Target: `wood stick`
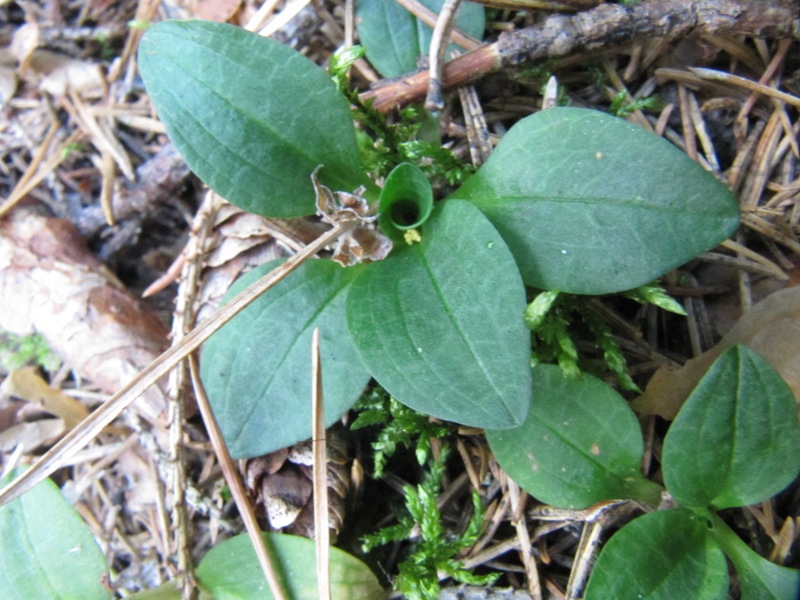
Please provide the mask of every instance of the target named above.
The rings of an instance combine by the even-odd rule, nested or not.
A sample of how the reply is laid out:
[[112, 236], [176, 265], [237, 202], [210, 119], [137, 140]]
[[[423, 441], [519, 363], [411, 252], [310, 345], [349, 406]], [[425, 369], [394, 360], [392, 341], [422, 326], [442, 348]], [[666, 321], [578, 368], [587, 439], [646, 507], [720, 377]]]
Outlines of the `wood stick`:
[[[458, 57], [445, 65], [443, 79], [444, 89], [453, 89], [505, 68], [523, 63], [564, 56], [577, 52], [618, 45], [640, 39], [658, 37], [677, 39], [696, 33], [719, 35], [733, 34], [775, 38], [786, 38], [800, 35], [800, 8], [795, 0], [652, 0], [634, 5], [602, 4], [592, 9], [570, 15], [555, 14], [534, 26], [501, 36], [499, 40]], [[427, 72], [417, 72], [362, 94], [362, 100], [374, 100], [374, 108], [384, 112], [422, 100], [427, 92], [429, 77]]]

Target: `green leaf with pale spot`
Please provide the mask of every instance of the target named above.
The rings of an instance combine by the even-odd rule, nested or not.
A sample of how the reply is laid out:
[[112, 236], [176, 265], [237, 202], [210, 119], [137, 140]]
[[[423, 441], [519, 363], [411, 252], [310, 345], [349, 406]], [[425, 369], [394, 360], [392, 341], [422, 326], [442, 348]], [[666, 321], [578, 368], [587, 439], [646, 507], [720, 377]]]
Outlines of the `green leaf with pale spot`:
[[367, 265], [350, 290], [347, 301], [347, 316], [351, 334], [366, 367], [383, 387], [401, 403], [426, 414], [470, 426], [499, 428], [516, 426], [524, 419], [530, 400], [530, 335], [524, 323], [525, 295], [521, 279], [505, 243], [485, 217], [467, 202], [453, 201], [439, 205], [421, 228], [421, 242], [410, 245], [400, 241], [386, 260]]
[[536, 113], [518, 122], [502, 139], [486, 163], [451, 197], [469, 200], [482, 210], [501, 233], [515, 257], [526, 284], [539, 288], [581, 294], [604, 294], [638, 287], [681, 265], [727, 238], [738, 226], [738, 203], [725, 186], [667, 141], [621, 119], [600, 112], [575, 108], [554, 108]]
[[310, 175], [318, 165], [325, 165], [320, 174], [321, 182], [336, 190], [349, 191], [366, 182], [361, 167], [352, 120], [347, 102], [324, 71], [291, 48], [231, 25], [202, 21], [166, 21], [150, 27], [140, 43], [138, 60], [142, 78], [169, 136], [190, 167], [212, 189], [244, 210], [265, 216], [288, 217], [315, 214], [315, 197]]
[[[211, 549], [199, 564], [196, 574], [201, 587], [212, 594], [216, 600], [251, 600], [257, 598], [268, 600], [273, 598], [247, 535], [243, 534], [225, 541]], [[292, 535], [264, 533], [265, 542], [273, 551], [277, 569], [289, 598], [296, 600], [318, 600], [317, 575], [314, 540]], [[333, 600], [383, 600], [387, 596], [375, 576], [366, 565], [353, 556], [333, 546], [330, 553], [330, 568], [331, 596]]]
[[642, 434], [637, 419], [623, 398], [604, 382], [587, 374], [574, 378], [566, 378], [558, 366], [541, 364], [533, 368], [533, 399], [525, 422], [518, 428], [486, 431], [487, 440], [498, 462], [514, 481], [540, 501], [561, 508], [581, 509], [605, 500], [635, 498], [651, 503], [659, 503], [660, 487], [645, 479], [640, 470], [643, 448]]
[[[317, 326], [320, 330], [320, 346], [326, 418], [326, 427], [332, 425], [357, 401], [370, 378], [354, 347], [346, 325], [345, 300], [349, 286], [359, 271], [358, 267], [344, 268], [331, 260], [312, 260], [307, 262], [241, 312], [205, 343], [201, 358], [201, 376], [214, 412], [232, 455], [237, 458], [258, 456], [310, 438], [312, 425], [311, 410], [311, 334]], [[278, 265], [273, 260], [249, 273], [234, 284], [226, 297], [231, 297]]]

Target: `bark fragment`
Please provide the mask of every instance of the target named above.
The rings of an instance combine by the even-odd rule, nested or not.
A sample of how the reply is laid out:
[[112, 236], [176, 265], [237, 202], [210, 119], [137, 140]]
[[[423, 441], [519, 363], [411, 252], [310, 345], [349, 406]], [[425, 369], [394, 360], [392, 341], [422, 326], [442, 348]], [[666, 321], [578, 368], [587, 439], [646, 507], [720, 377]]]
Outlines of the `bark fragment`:
[[[129, 294], [112, 273], [90, 253], [79, 233], [69, 221], [40, 215], [29, 208], [18, 208], [0, 221], [0, 327], [17, 335], [40, 333], [76, 374], [96, 384], [106, 393], [113, 393], [155, 359], [167, 346], [167, 331], [164, 325]], [[166, 407], [163, 391], [155, 386], [147, 392], [139, 406], [144, 417], [153, 422], [159, 422]]]

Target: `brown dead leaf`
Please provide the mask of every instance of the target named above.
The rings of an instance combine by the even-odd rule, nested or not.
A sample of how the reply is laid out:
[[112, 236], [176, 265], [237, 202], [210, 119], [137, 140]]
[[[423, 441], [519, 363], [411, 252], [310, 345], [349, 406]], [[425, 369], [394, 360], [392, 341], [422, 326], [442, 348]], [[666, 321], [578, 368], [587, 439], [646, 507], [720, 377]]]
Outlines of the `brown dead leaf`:
[[15, 29], [10, 47], [11, 51], [17, 59], [19, 64], [19, 71], [22, 72], [28, 68], [33, 54], [39, 43], [39, 27], [37, 23], [33, 22], [29, 22]]
[[144, 451], [139, 447], [135, 446], [129, 448], [117, 458], [117, 470], [124, 475], [126, 482], [120, 486], [125, 492], [125, 508], [133, 514], [152, 507], [159, 495], [157, 476], [155, 471], [146, 458], [140, 454]]
[[36, 371], [33, 367], [24, 367], [11, 372], [0, 386], [0, 396], [13, 396], [21, 400], [36, 404], [43, 410], [62, 419], [67, 429], [71, 429], [86, 417], [89, 413], [88, 409], [79, 401], [50, 386]]
[[40, 447], [49, 445], [67, 431], [64, 420], [59, 418], [53, 419], [43, 419], [31, 422], [20, 423], [0, 432], [0, 452], [10, 452], [18, 448], [24, 453], [29, 453]]
[[234, 16], [240, 8], [242, 3], [241, 0], [198, 0], [193, 11], [195, 17], [199, 19], [211, 20], [219, 22], [226, 22]]
[[649, 382], [644, 393], [632, 403], [632, 408], [641, 414], [660, 416], [668, 420], [674, 419], [678, 411], [712, 363], [728, 348], [736, 344], [742, 344], [755, 351], [772, 364], [792, 389], [796, 400], [800, 403], [800, 285], [776, 292], [757, 304], [747, 313], [740, 320], [716, 346], [707, 352], [689, 361], [681, 368], [665, 365], [658, 369]]
[[82, 96], [101, 96], [103, 91], [103, 77], [99, 65], [91, 62], [72, 58], [41, 49], [35, 49], [30, 58], [30, 70], [42, 76], [39, 85], [41, 90], [57, 97], [63, 97], [69, 89]]
[[12, 98], [16, 91], [18, 82], [16, 67], [17, 62], [9, 48], [0, 48], [0, 109]]

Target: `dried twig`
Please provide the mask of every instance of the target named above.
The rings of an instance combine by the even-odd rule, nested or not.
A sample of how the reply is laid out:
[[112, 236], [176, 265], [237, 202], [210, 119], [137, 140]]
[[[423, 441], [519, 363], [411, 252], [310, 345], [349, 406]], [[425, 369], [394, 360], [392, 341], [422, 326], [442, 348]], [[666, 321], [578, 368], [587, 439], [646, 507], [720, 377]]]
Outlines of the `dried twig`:
[[330, 566], [329, 562], [330, 542], [328, 499], [327, 489], [328, 483], [324, 404], [319, 337], [319, 329], [315, 328], [312, 337], [312, 418], [313, 490], [317, 581], [318, 597], [322, 600], [331, 600]]
[[425, 108], [430, 111], [441, 111], [444, 107], [444, 100], [442, 96], [442, 84], [441, 80], [446, 51], [455, 23], [458, 10], [460, 6], [461, 0], [446, 0], [441, 10], [432, 34], [429, 57], [430, 63], [428, 89], [425, 104]]
[[524, 513], [525, 503], [527, 499], [527, 493], [521, 490], [515, 482], [508, 478], [507, 487], [511, 505], [512, 523], [515, 527], [519, 544], [520, 557], [524, 566], [528, 581], [528, 591], [534, 600], [542, 600], [541, 586], [536, 561], [531, 549], [531, 542]]
[[[153, 208], [174, 197], [175, 192], [184, 184], [190, 173], [187, 165], [174, 146], [169, 142], [151, 158], [138, 166], [135, 170], [135, 183], [125, 182], [118, 186], [112, 197], [110, 209], [118, 220], [130, 217], [139, 217], [143, 214], [151, 212]], [[87, 237], [93, 236], [107, 224], [101, 207], [93, 205], [84, 209], [78, 216], [76, 224], [83, 235]]]

